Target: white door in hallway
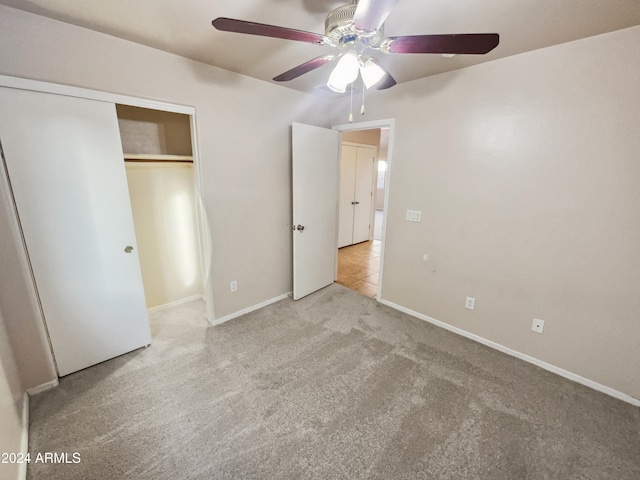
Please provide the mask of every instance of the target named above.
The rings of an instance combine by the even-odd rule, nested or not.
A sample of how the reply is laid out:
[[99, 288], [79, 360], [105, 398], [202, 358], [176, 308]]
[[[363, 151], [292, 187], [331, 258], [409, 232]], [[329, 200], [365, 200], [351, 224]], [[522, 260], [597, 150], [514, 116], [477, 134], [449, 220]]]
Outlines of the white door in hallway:
[[341, 151], [340, 168], [341, 176], [340, 180], [339, 219], [339, 239], [338, 244], [339, 248], [369, 240], [371, 236], [373, 209], [374, 174], [376, 155], [376, 148], [371, 146], [343, 144]]
[[340, 181], [339, 210], [339, 221], [338, 248], [353, 244], [353, 232], [355, 209], [355, 201], [354, 199], [355, 193], [357, 155], [357, 146], [341, 145], [340, 168]]
[[293, 208], [293, 299], [297, 300], [332, 283], [335, 278], [336, 254], [338, 178], [339, 160], [339, 133], [333, 130], [295, 123], [292, 127], [292, 143], [293, 159], [292, 172]]
[[0, 87], [0, 139], [29, 258], [59, 373], [63, 376], [149, 344], [150, 335], [118, 126], [114, 104], [86, 99]]

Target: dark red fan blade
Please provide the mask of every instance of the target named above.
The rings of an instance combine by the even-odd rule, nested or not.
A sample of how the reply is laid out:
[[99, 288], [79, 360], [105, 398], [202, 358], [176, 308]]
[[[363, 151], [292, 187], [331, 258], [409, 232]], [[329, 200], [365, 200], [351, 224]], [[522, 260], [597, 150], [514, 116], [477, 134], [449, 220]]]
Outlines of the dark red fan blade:
[[428, 35], [389, 37], [389, 52], [394, 53], [415, 53], [454, 54], [486, 54], [497, 46], [499, 42], [499, 35], [495, 33], [487, 34], [462, 34]]
[[385, 76], [382, 80], [380, 80], [376, 86], [377, 90], [382, 90], [387, 89], [393, 87], [397, 83], [395, 79], [387, 72]]
[[277, 38], [319, 44], [324, 43], [324, 35], [282, 27], [252, 22], [228, 18], [220, 17], [212, 21], [212, 24], [217, 30]]
[[333, 60], [335, 56], [331, 55], [318, 57], [299, 65], [273, 78], [274, 81], [282, 82], [283, 81], [289, 81], [320, 67]]
[[399, 0], [359, 0], [353, 19], [353, 23], [358, 30], [371, 31], [378, 30], [386, 20], [393, 9], [397, 4]]

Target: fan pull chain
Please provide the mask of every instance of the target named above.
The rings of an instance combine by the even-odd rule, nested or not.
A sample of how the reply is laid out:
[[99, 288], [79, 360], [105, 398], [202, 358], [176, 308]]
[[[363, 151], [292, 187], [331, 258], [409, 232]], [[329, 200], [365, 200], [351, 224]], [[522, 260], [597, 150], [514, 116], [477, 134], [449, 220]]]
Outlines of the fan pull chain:
[[350, 102], [350, 108], [349, 119], [349, 123], [353, 123], [353, 113], [352, 115], [353, 107], [353, 99], [354, 83], [351, 83]]

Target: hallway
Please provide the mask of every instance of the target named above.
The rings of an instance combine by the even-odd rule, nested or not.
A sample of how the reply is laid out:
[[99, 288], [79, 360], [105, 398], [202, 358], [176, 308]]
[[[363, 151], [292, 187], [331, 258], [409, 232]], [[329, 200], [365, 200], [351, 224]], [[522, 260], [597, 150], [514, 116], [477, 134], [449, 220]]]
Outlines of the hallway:
[[380, 258], [380, 246], [381, 242], [378, 240], [373, 240], [345, 247], [338, 250], [338, 277], [336, 282], [363, 295], [375, 298], [377, 294], [378, 284], [378, 277]]

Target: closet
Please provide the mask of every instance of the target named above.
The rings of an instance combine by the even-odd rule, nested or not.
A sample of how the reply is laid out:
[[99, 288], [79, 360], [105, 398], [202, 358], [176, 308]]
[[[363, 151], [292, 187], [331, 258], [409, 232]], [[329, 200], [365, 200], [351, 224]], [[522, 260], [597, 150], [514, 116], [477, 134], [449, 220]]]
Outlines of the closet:
[[196, 216], [194, 171], [192, 153], [192, 139], [189, 115], [122, 105], [116, 105], [117, 113], [138, 249], [147, 308], [151, 310], [158, 309], [186, 302], [202, 296], [199, 235]]
[[114, 103], [83, 98], [12, 88], [0, 87], [0, 112], [11, 112], [0, 116], [0, 143], [2, 147], [2, 172], [11, 190], [23, 239], [59, 375], [63, 376], [149, 344], [151, 340], [133, 223]]
[[372, 220], [374, 212], [374, 187], [376, 164], [376, 154], [377, 150], [374, 146], [343, 142], [341, 149], [340, 174], [339, 226], [338, 243], [338, 248], [370, 240]]
[[[40, 306], [59, 376], [64, 376], [147, 345], [151, 343], [147, 304], [163, 306], [201, 296], [203, 292], [199, 234], [202, 212], [195, 199], [195, 174], [192, 162], [192, 108], [166, 105], [168, 109], [184, 113], [169, 113], [152, 108], [164, 108], [164, 104], [76, 88], [0, 76], [0, 111], [12, 113], [0, 116], [0, 179], [15, 207], [17, 234], [21, 237], [34, 283], [35, 300]], [[147, 109], [124, 106], [128, 101], [152, 107]], [[161, 293], [155, 298], [147, 292], [147, 287]], [[207, 309], [213, 309], [207, 292]]]

